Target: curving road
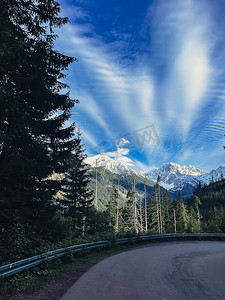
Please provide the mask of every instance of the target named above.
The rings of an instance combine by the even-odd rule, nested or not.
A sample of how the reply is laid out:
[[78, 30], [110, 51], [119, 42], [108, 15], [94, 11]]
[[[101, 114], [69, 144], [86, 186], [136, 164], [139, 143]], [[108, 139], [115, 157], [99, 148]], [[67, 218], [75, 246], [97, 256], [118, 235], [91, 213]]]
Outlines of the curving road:
[[170, 242], [151, 245], [120, 253], [109, 257], [97, 264], [84, 274], [67, 292], [60, 300], [145, 300], [212, 300], [225, 299], [225, 242], [205, 241], [185, 241], [183, 242]]

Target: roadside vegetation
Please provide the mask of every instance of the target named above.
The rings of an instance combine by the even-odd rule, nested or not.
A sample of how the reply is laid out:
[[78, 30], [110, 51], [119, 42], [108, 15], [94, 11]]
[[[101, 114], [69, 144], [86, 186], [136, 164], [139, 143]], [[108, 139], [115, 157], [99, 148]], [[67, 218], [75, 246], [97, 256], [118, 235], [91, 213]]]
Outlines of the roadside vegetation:
[[[132, 243], [124, 245], [115, 245], [109, 248], [96, 249], [91, 251], [83, 251], [79, 253], [74, 254], [70, 254], [60, 259], [55, 260], [50, 262], [46, 262], [35, 268], [28, 270], [9, 278], [1, 280], [0, 289], [0, 295], [6, 295], [14, 294], [15, 291], [22, 290], [26, 289], [26, 287], [31, 288], [37, 290], [48, 283], [48, 280], [54, 277], [58, 277], [63, 274], [70, 276], [70, 272], [75, 271], [81, 267], [84, 267], [84, 271], [106, 257], [112, 254], [142, 246], [151, 243], [148, 241], [141, 241], [137, 243]], [[81, 272], [78, 277], [82, 275], [82, 272]]]

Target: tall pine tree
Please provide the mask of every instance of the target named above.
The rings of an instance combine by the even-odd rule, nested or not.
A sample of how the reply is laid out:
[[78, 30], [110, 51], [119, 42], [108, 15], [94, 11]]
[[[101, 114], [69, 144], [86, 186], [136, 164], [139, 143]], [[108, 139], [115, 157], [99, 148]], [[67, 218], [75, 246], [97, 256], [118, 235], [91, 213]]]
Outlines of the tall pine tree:
[[187, 228], [187, 209], [185, 204], [183, 200], [182, 199], [182, 195], [180, 190], [178, 193], [178, 198], [175, 202], [175, 208], [176, 222], [176, 226], [177, 232], [185, 232]]
[[65, 124], [70, 117], [72, 108], [77, 101], [70, 99], [69, 92], [63, 93], [63, 91], [68, 86], [60, 81], [65, 77], [64, 71], [68, 69], [69, 64], [75, 61], [74, 57], [69, 57], [54, 50], [54, 41], [56, 37], [53, 32], [54, 28], [60, 27], [68, 22], [67, 18], [60, 17], [60, 6], [58, 2], [51, 0], [39, 0], [15, 1], [2, 0], [0, 6], [0, 18], [1, 22], [0, 37], [0, 176], [0, 220], [1, 232], [5, 231], [8, 225], [16, 218], [29, 229], [37, 231], [42, 235], [48, 234], [50, 228], [48, 225], [56, 207], [52, 203], [52, 197], [61, 187], [62, 182], [47, 179], [52, 172], [62, 173], [66, 171], [73, 151], [75, 150], [77, 141], [74, 137], [74, 123], [66, 128]]
[[122, 213], [122, 217], [124, 224], [124, 230], [127, 231], [132, 231], [135, 229], [134, 216], [134, 209], [135, 193], [136, 192], [132, 191], [129, 190], [127, 194], [127, 201], [126, 206], [123, 210]]
[[73, 222], [73, 227], [74, 233], [80, 235], [84, 236], [88, 231], [90, 227], [90, 219], [93, 206], [93, 192], [89, 190], [89, 186], [90, 178], [87, 166], [84, 161], [86, 156], [82, 147], [81, 142], [81, 136], [79, 132], [76, 141], [76, 145], [74, 154], [71, 158], [70, 165], [67, 172], [65, 173], [64, 186], [62, 190], [64, 194], [63, 198], [60, 202], [66, 209], [65, 215], [71, 217]]
[[149, 209], [148, 218], [149, 226], [150, 230], [152, 230], [158, 233], [162, 232], [160, 230], [161, 227], [160, 224], [159, 204], [159, 183], [157, 182], [154, 187], [154, 190], [151, 196], [150, 195], [149, 205]]

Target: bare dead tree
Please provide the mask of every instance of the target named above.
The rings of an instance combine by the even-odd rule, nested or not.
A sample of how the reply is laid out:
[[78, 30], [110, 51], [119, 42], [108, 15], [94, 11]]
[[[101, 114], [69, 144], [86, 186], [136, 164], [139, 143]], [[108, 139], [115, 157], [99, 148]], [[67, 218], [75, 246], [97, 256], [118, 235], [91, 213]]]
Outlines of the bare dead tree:
[[147, 201], [146, 197], [147, 199], [146, 194], [146, 185], [144, 185], [144, 194], [145, 200], [144, 198], [145, 202], [144, 201], [145, 205], [145, 232], [149, 231], [148, 230], [147, 217]]

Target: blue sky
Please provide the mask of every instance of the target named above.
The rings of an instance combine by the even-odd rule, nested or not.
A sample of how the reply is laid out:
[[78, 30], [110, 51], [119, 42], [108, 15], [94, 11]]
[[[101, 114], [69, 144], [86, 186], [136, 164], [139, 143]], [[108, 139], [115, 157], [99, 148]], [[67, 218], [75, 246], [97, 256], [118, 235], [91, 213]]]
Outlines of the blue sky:
[[71, 88], [71, 96], [81, 101], [74, 109], [72, 118], [81, 129], [87, 154], [92, 155], [104, 152], [111, 157], [118, 158], [139, 171], [145, 171], [171, 161], [180, 164], [193, 165], [207, 171], [225, 164], [225, 152], [222, 147], [225, 143], [225, 17], [225, 0], [164, 0], [160, 1], [130, 0], [111, 1], [99, 0], [60, 0], [63, 15], [70, 18], [71, 23], [56, 31], [60, 37], [55, 44], [57, 50], [78, 58], [78, 62], [70, 66], [66, 80]]

